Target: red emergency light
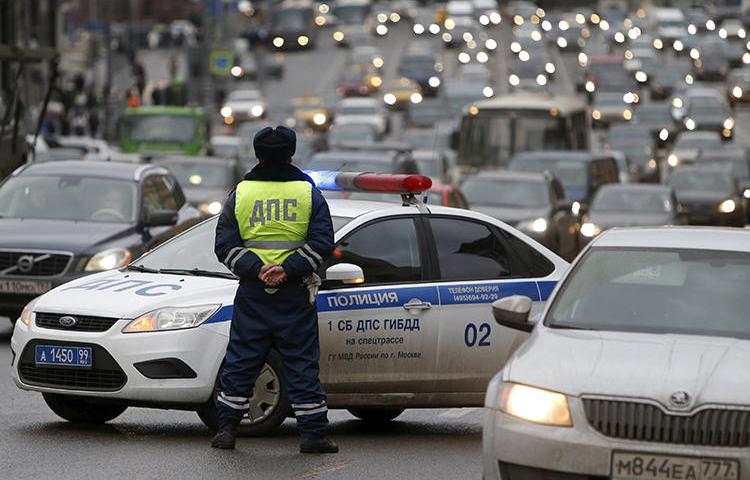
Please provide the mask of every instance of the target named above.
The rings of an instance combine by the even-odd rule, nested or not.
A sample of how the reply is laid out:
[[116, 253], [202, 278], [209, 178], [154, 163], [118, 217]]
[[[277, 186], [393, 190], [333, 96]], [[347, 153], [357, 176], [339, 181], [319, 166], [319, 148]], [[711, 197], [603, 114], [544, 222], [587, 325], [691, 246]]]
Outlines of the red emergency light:
[[360, 173], [325, 171], [305, 171], [313, 180], [318, 188], [322, 190], [338, 190], [406, 194], [418, 193], [430, 190], [433, 181], [428, 177], [420, 175], [402, 174]]

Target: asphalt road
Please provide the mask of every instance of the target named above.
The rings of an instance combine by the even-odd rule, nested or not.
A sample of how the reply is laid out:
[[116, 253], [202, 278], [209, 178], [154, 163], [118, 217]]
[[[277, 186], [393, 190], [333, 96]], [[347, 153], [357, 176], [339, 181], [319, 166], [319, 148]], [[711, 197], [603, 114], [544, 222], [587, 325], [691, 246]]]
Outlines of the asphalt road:
[[331, 411], [332, 437], [340, 444], [341, 452], [335, 455], [311, 456], [298, 454], [298, 439], [293, 420], [286, 421], [277, 436], [266, 438], [241, 438], [235, 451], [217, 451], [209, 447], [210, 435], [195, 413], [131, 408], [115, 420], [103, 426], [87, 426], [71, 424], [60, 419], [48, 409], [39, 393], [25, 392], [15, 388], [9, 372], [11, 330], [5, 319], [0, 320], [0, 391], [0, 478], [5, 479], [140, 479], [321, 479], [377, 479], [390, 478], [419, 479], [480, 478], [481, 409], [412, 410], [406, 412], [394, 422], [380, 425], [365, 424], [343, 411]]

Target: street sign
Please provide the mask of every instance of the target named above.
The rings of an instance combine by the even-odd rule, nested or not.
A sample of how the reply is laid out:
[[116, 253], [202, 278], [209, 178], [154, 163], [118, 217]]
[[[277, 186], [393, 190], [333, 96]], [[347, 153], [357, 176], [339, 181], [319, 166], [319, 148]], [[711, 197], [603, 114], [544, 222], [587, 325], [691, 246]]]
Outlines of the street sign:
[[210, 53], [209, 62], [210, 67], [209, 68], [210, 74], [216, 76], [231, 76], [231, 69], [234, 65], [234, 52], [225, 50], [215, 50]]

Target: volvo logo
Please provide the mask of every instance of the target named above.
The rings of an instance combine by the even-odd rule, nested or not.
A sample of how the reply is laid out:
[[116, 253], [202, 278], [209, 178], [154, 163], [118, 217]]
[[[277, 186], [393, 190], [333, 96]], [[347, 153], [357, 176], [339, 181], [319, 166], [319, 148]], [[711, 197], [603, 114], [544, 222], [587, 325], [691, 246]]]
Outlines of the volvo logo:
[[18, 259], [17, 263], [17, 267], [20, 272], [25, 273], [29, 273], [33, 269], [34, 265], [34, 257], [30, 255], [23, 255]]
[[59, 324], [65, 327], [71, 327], [75, 326], [78, 322], [79, 321], [75, 318], [71, 316], [63, 316], [58, 319]]
[[689, 406], [691, 402], [691, 398], [689, 394], [685, 391], [677, 391], [672, 393], [669, 399], [671, 405], [676, 408], [681, 408], [679, 409], [685, 408]]

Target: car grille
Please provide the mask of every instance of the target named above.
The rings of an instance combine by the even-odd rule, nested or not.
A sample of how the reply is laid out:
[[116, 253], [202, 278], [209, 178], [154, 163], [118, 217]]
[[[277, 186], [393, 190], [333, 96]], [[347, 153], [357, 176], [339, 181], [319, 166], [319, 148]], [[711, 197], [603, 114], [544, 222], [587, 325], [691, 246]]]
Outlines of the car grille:
[[62, 325], [59, 321], [60, 317], [69, 316], [65, 314], [45, 313], [35, 313], [35, 323], [37, 327], [60, 330], [88, 332], [104, 332], [111, 328], [119, 319], [115, 318], [76, 315], [70, 315], [78, 321], [75, 325], [68, 327]]
[[[0, 251], [0, 274], [11, 276], [53, 276], [61, 274], [65, 271], [72, 258], [70, 254], [34, 252]], [[18, 266], [19, 259], [25, 256], [33, 259], [33, 265], [29, 271], [23, 272]]]
[[[90, 391], [116, 391], [122, 388], [127, 380], [127, 376], [117, 363], [105, 349], [99, 345], [45, 340], [40, 339], [29, 342], [20, 357], [18, 369], [20, 380], [27, 385]], [[91, 347], [93, 355], [93, 366], [89, 368], [70, 366], [36, 366], [35, 357], [35, 345], [57, 345]]]
[[750, 447], [750, 410], [711, 408], [702, 410], [690, 415], [679, 415], [667, 413], [657, 406], [648, 403], [599, 399], [582, 399], [588, 423], [596, 430], [609, 437], [641, 441], [723, 447]]

